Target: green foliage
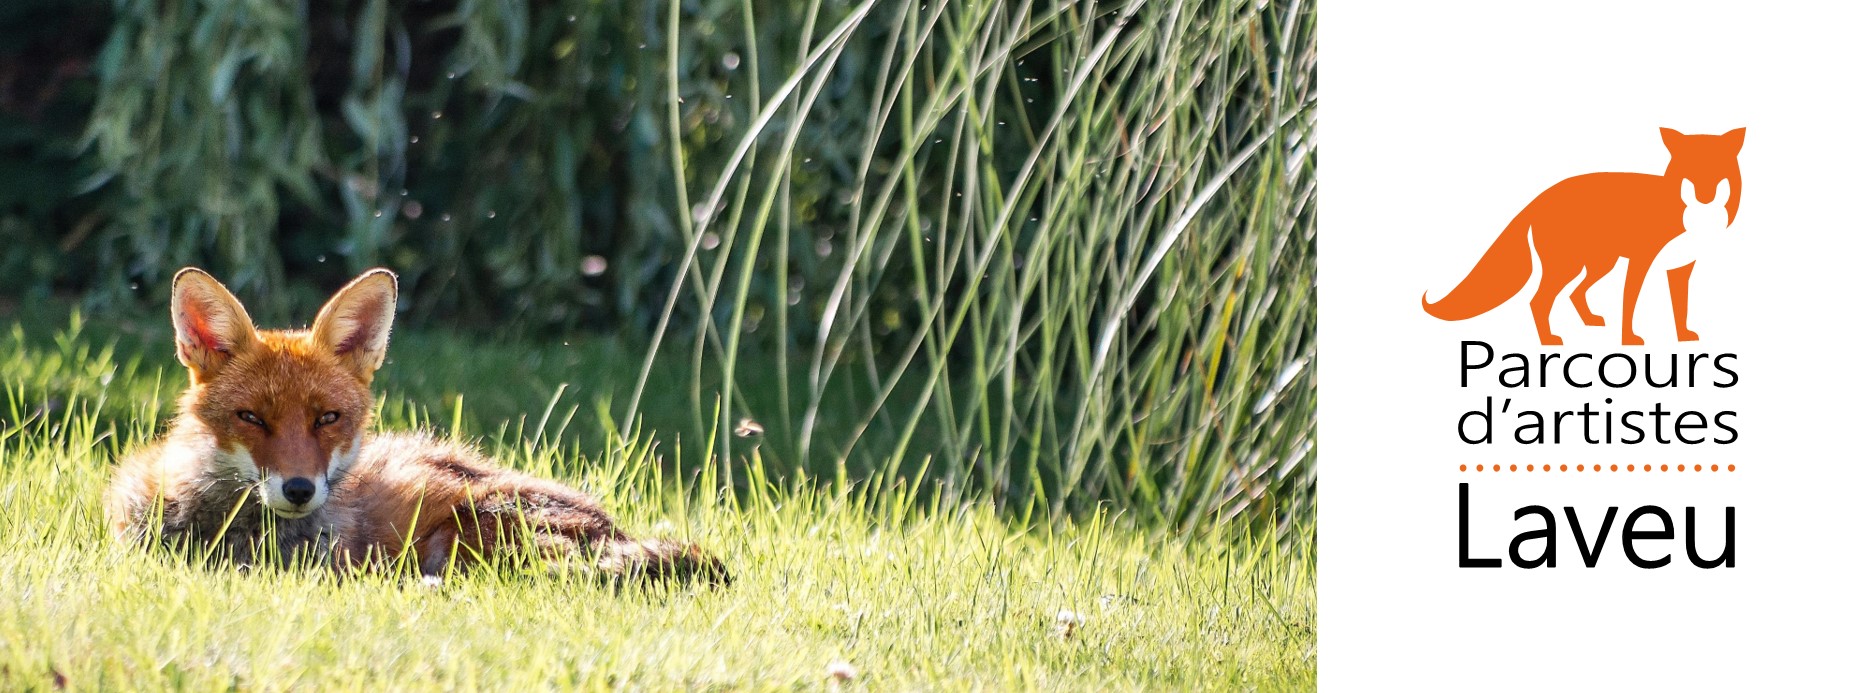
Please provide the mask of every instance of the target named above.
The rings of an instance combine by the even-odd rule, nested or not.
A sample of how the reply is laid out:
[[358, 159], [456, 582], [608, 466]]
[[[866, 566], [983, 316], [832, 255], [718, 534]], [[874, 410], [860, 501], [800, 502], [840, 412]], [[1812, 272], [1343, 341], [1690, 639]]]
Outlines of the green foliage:
[[[614, 330], [629, 354], [615, 388], [580, 403], [607, 411], [627, 437], [642, 422], [690, 441], [757, 421], [773, 471], [933, 480], [984, 494], [1016, 513], [1084, 511], [1105, 500], [1169, 526], [1189, 528], [1235, 518], [1304, 522], [1312, 504], [1314, 308], [1314, 21], [1311, 1], [1139, 0], [1051, 4], [907, 0], [592, 2], [585, 0], [341, 0], [313, 5], [250, 0], [113, 0], [106, 33], [89, 55], [95, 103], [73, 146], [70, 197], [41, 209], [0, 211], [0, 228], [24, 229], [30, 240], [0, 249], [0, 267], [32, 267], [22, 291], [81, 288], [92, 307], [160, 306], [169, 274], [185, 263], [208, 266], [270, 324], [305, 320], [330, 288], [361, 269], [386, 264], [402, 274], [405, 324], [497, 325], [538, 338], [574, 330]], [[750, 459], [724, 434], [710, 452], [726, 466]]]
[[[662, 456], [706, 456], [706, 449], [598, 433], [583, 452], [554, 440], [553, 427], [596, 418], [594, 411], [567, 414], [556, 385], [505, 365], [522, 349], [456, 344], [448, 354], [470, 365], [417, 369], [406, 346], [386, 375], [381, 427], [396, 430], [417, 426], [439, 398], [452, 404], [434, 424], [485, 440], [501, 461], [593, 491], [634, 533], [691, 539], [722, 555], [738, 578], [729, 589], [608, 589], [585, 576], [473, 569], [432, 588], [407, 573], [337, 580], [315, 570], [227, 570], [112, 542], [103, 524], [101, 494], [116, 456], [155, 433], [178, 383], [172, 361], [142, 358], [131, 326], [49, 329], [0, 324], [0, 507], [0, 690], [196, 690], [671, 689], [794, 690], [829, 687], [833, 663], [849, 662], [853, 686], [890, 690], [1311, 690], [1317, 627], [1312, 525], [1303, 523], [1279, 539], [1268, 526], [1177, 537], [1111, 514], [1029, 522], [945, 495], [934, 504], [917, 502], [917, 488], [877, 480], [845, 489], [765, 477], [747, 466], [743, 494], [724, 494], [713, 463], [695, 478], [668, 474]], [[491, 405], [538, 413], [554, 426], [502, 427], [508, 416], [482, 410]], [[567, 367], [590, 374], [604, 365], [588, 361]], [[445, 340], [416, 334], [425, 350]], [[134, 336], [96, 342], [96, 332]]]
[[95, 80], [90, 77], [90, 59], [108, 29], [108, 8], [99, 0], [13, 0], [0, 4], [0, 295], [44, 295], [55, 277], [86, 276], [94, 264], [88, 247], [78, 252], [104, 217], [97, 209], [97, 196], [77, 194], [90, 164], [75, 156], [95, 95]]

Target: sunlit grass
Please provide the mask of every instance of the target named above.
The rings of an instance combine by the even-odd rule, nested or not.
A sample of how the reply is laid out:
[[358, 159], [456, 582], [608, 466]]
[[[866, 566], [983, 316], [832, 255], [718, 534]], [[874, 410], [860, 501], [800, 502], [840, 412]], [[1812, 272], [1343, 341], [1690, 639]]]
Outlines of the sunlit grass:
[[[1055, 521], [970, 502], [930, 479], [919, 493], [881, 481], [836, 488], [801, 475], [769, 479], [757, 464], [742, 467], [739, 493], [726, 493], [715, 463], [693, 478], [672, 474], [660, 460], [710, 449], [709, 443], [652, 445], [593, 428], [575, 453], [554, 431], [599, 415], [570, 408], [557, 383], [495, 369], [541, 347], [470, 345], [431, 335], [398, 333], [383, 381], [385, 429], [409, 428], [425, 417], [437, 428], [481, 438], [511, 465], [564, 478], [600, 495], [628, 529], [694, 540], [723, 555], [737, 577], [730, 589], [611, 589], [585, 578], [472, 571], [433, 588], [403, 573], [340, 581], [322, 572], [261, 567], [244, 572], [203, 566], [110, 542], [101, 523], [101, 493], [118, 451], [151, 437], [180, 384], [159, 346], [43, 322], [0, 326], [0, 548], [0, 688], [159, 689], [317, 689], [321, 690], [602, 688], [819, 689], [848, 662], [854, 686], [875, 689], [1310, 689], [1314, 675], [1313, 541], [1310, 521], [1282, 533], [1240, 528], [1174, 536], [1105, 512]], [[534, 425], [484, 418], [475, 411], [483, 395], [533, 412]], [[563, 373], [577, 377], [605, 370], [603, 360], [588, 353]], [[458, 358], [446, 363], [421, 356], [444, 342]]]

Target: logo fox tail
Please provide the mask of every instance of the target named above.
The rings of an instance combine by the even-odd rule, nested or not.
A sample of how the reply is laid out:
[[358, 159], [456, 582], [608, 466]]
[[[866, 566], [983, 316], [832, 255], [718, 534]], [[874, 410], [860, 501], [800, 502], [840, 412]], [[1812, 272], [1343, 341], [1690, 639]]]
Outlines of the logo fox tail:
[[1532, 257], [1528, 237], [1533, 215], [1531, 204], [1517, 215], [1464, 279], [1441, 300], [1435, 302], [1429, 301], [1427, 291], [1422, 299], [1425, 313], [1446, 321], [1463, 320], [1477, 316], [1498, 306], [1510, 299], [1525, 286], [1533, 273]]

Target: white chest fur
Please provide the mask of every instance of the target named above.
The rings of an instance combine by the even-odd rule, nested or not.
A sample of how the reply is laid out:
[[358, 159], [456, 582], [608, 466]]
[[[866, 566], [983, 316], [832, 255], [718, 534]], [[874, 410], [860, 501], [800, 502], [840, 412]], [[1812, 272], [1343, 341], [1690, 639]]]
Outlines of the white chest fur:
[[1654, 261], [1655, 266], [1667, 269], [1675, 269], [1696, 261], [1698, 257], [1723, 241], [1728, 223], [1726, 205], [1730, 192], [1728, 179], [1718, 182], [1712, 201], [1706, 204], [1697, 200], [1693, 184], [1687, 179], [1681, 182], [1681, 197], [1685, 204], [1682, 219], [1684, 231], [1667, 243]]

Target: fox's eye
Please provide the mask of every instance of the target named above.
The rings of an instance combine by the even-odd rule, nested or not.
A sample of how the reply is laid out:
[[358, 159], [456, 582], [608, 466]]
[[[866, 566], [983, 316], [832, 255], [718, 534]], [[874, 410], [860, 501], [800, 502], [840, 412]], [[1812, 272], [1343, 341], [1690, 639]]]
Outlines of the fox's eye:
[[242, 410], [237, 413], [238, 418], [247, 423], [264, 428], [266, 425], [263, 419], [253, 412], [246, 410]]
[[322, 427], [334, 423], [340, 418], [340, 414], [335, 411], [329, 411], [317, 418], [315, 422], [315, 427]]

